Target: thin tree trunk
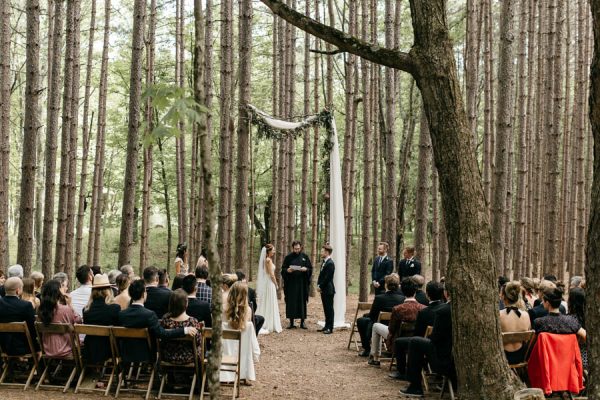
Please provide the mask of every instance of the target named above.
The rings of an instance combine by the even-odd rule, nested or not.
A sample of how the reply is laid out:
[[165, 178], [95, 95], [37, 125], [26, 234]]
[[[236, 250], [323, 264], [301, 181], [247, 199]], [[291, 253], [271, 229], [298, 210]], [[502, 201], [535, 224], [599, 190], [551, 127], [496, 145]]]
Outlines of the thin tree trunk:
[[497, 274], [502, 274], [505, 268], [504, 254], [506, 224], [509, 217], [506, 207], [506, 199], [510, 184], [508, 179], [509, 175], [509, 164], [508, 160], [509, 144], [511, 140], [513, 124], [514, 98], [513, 99], [514, 67], [514, 18], [516, 3], [512, 0], [505, 0], [502, 4], [500, 34], [498, 78], [499, 85], [498, 90], [496, 137], [495, 161], [492, 188], [493, 187], [491, 208], [492, 222], [492, 241]]
[[103, 50], [101, 64], [98, 100], [98, 111], [96, 137], [96, 145], [94, 163], [94, 169], [92, 199], [90, 206], [90, 226], [88, 235], [88, 242], [87, 265], [98, 265], [100, 256], [100, 247], [102, 214], [104, 198], [103, 193], [104, 183], [105, 145], [106, 117], [107, 89], [108, 89], [108, 60], [110, 33], [110, 20], [111, 4], [110, 0], [105, 0], [104, 21]]
[[[95, 30], [96, 6], [96, 0], [92, 0], [89, 32], [85, 87], [83, 119], [82, 126], [83, 130], [82, 139], [83, 144], [82, 163], [80, 178], [79, 197], [77, 216], [75, 259], [75, 265], [79, 267], [82, 263], [83, 230], [87, 193], [87, 168], [90, 138], [91, 138], [91, 123], [88, 125], [91, 91], [91, 86], [94, 38]], [[93, 120], [93, 112], [92, 114], [92, 122]]]
[[37, 167], [36, 156], [37, 137], [40, 126], [39, 87], [39, 55], [40, 51], [39, 36], [39, 27], [40, 13], [39, 0], [28, 0], [26, 4], [27, 23], [26, 44], [26, 82], [25, 97], [26, 95], [22, 154], [20, 196], [17, 262], [23, 266], [24, 276], [29, 276], [32, 268], [33, 237], [35, 189], [35, 172]]
[[416, 257], [420, 260], [422, 267], [422, 275], [427, 268], [426, 250], [428, 225], [429, 205], [428, 201], [430, 189], [429, 182], [430, 170], [432, 161], [431, 152], [431, 141], [428, 123], [426, 117], [425, 111], [421, 109], [419, 143], [418, 168], [417, 186], [415, 204], [415, 239], [414, 237]]
[[478, 2], [474, 0], [468, 0], [467, 5], [466, 52], [465, 61], [466, 103], [469, 128], [472, 133], [475, 146], [477, 145], [478, 140], [477, 124], [479, 92], [479, 60], [480, 40], [481, 22], [480, 18], [482, 5]]
[[[153, 179], [153, 145], [151, 143], [143, 148], [143, 174], [142, 197], [142, 213], [140, 243], [140, 270], [148, 266], [149, 253], [148, 249], [149, 239], [149, 222], [151, 210], [151, 190]], [[146, 86], [149, 87], [154, 84], [155, 39], [156, 21], [156, 0], [151, 0], [150, 11], [148, 23], [148, 34], [146, 40]], [[154, 111], [151, 97], [146, 100], [145, 115], [146, 135], [150, 135], [154, 127]], [[168, 261], [170, 264], [170, 257]]]
[[118, 264], [120, 266], [131, 263], [131, 249], [133, 242], [133, 229], [136, 187], [138, 155], [140, 117], [139, 112], [141, 97], [142, 69], [143, 59], [146, 7], [146, 0], [135, 0], [134, 9], [134, 18], [132, 44], [132, 51], [129, 106], [129, 119], [125, 174], [124, 181], [124, 190]]
[[[185, 243], [187, 240], [187, 193], [185, 187], [185, 135], [182, 134], [176, 137], [176, 160], [177, 182], [178, 227], [178, 239], [179, 243]], [[184, 18], [184, 0], [176, 0], [176, 39], [175, 76], [176, 84], [183, 89], [185, 80], [184, 62], [184, 42], [183, 38]], [[180, 132], [184, 132], [184, 124], [182, 120], [178, 123]]]
[[439, 281], [440, 277], [440, 251], [439, 247], [440, 237], [439, 199], [438, 190], [439, 182], [437, 170], [434, 165], [432, 165], [431, 178], [432, 211], [431, 252], [431, 262], [432, 280]]
[[[319, 147], [319, 128], [315, 127], [313, 131], [312, 166], [311, 212], [311, 257], [314, 263], [317, 259], [318, 243], [318, 189], [319, 177], [318, 173]], [[319, 96], [321, 56], [315, 53], [314, 62], [314, 84], [313, 89], [314, 97], [313, 101], [314, 105], [314, 112], [317, 113], [320, 111], [320, 100]], [[315, 0], [314, 7], [315, 19], [320, 22], [320, 0]], [[316, 290], [314, 282], [314, 273], [310, 283], [309, 294], [313, 298], [316, 294]], [[315, 38], [315, 49], [321, 50], [321, 39]]]
[[[158, 140], [158, 145], [160, 156], [161, 171], [162, 189], [165, 205], [167, 225], [167, 251], [166, 268], [169, 269], [172, 260], [171, 256], [173, 237], [172, 226], [171, 203], [169, 192], [169, 182], [167, 179], [165, 160], [163, 149], [163, 143], [161, 139]], [[140, 268], [140, 274], [143, 272]]]
[[484, 192], [487, 204], [489, 205], [491, 200], [492, 186], [492, 176], [493, 144], [494, 133], [493, 98], [493, 87], [494, 83], [493, 72], [493, 51], [492, 47], [493, 25], [491, 18], [491, 0], [484, 0], [482, 3], [484, 49], [483, 47], [484, 73], [484, 122], [483, 145], [483, 168], [482, 168]]
[[238, 147], [237, 158], [236, 205], [235, 246], [236, 264], [248, 275], [248, 218], [249, 212], [248, 195], [249, 167], [250, 129], [250, 117], [248, 109], [251, 99], [250, 87], [252, 60], [252, 5], [251, 0], [241, 0], [239, 4], [239, 54], [240, 76], [239, 92], [237, 142]]
[[[309, 176], [308, 171], [310, 144], [310, 135], [305, 132], [303, 136], [302, 155], [301, 191], [300, 228], [300, 241], [304, 244], [306, 243], [308, 219], [308, 182]], [[306, 116], [310, 114], [310, 37], [305, 32], [304, 39], [303, 87], [303, 114]], [[310, 16], [310, 1], [305, 1], [305, 14]]]
[[[1, 19], [0, 22], [0, 36], [1, 34], [0, 50], [3, 56], [0, 62], [0, 168], [4, 171], [8, 171], [10, 167], [10, 120], [11, 74], [10, 70], [11, 60], [11, 28], [10, 24], [11, 12], [11, 0], [4, 0], [0, 6]], [[0, 269], [7, 270], [9, 263], [9, 248], [8, 243], [9, 227], [8, 223], [9, 217], [9, 174], [3, 174], [0, 178]]]

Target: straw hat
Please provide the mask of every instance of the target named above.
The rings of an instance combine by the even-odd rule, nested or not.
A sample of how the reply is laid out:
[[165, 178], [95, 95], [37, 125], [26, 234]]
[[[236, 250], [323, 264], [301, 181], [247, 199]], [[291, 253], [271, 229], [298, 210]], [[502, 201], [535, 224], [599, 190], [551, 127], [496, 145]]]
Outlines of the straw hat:
[[98, 274], [94, 276], [92, 287], [94, 289], [107, 288], [111, 287], [108, 276], [105, 274]]

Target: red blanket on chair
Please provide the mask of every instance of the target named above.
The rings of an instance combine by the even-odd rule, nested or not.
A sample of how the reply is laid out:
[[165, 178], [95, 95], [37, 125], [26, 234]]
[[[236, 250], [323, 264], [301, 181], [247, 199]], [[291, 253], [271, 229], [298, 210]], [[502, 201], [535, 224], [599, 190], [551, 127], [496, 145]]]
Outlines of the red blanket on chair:
[[583, 372], [581, 356], [576, 334], [553, 334], [544, 332], [539, 334], [535, 345], [531, 353], [528, 363], [528, 373], [531, 387], [536, 388], [541, 388], [545, 394], [549, 394], [553, 392], [568, 391], [572, 393], [579, 393], [583, 388]]

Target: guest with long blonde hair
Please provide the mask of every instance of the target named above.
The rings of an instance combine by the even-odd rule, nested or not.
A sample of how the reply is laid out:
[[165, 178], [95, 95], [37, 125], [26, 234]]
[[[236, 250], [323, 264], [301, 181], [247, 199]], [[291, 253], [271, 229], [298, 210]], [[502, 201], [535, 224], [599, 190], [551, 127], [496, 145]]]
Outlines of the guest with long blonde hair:
[[31, 302], [35, 310], [37, 310], [40, 304], [40, 300], [35, 296], [35, 281], [31, 278], [25, 278], [21, 281], [23, 281], [23, 289], [21, 299], [27, 301]]
[[242, 282], [235, 282], [230, 289], [227, 301], [226, 320], [228, 323], [230, 328], [235, 329], [244, 330], [246, 327], [246, 322], [250, 321], [252, 317], [252, 311], [248, 303], [248, 286]]

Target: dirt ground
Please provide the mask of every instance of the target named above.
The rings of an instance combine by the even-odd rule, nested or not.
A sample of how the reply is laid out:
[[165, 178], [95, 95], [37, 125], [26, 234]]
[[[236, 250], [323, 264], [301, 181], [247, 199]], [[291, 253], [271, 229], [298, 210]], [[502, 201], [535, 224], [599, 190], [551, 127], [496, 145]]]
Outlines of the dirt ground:
[[[353, 347], [346, 349], [350, 330], [337, 330], [331, 335], [324, 335], [316, 331], [318, 329], [317, 320], [324, 320], [320, 300], [316, 298], [309, 301], [308, 330], [297, 329], [285, 330], [279, 334], [260, 335], [261, 358], [257, 366], [257, 380], [251, 387], [241, 386], [240, 399], [252, 400], [282, 398], [296, 400], [333, 398], [348, 399], [400, 399], [399, 390], [407, 386], [406, 382], [394, 381], [387, 377], [389, 364], [383, 362], [381, 369], [368, 366], [365, 358], [358, 357]], [[31, 389], [26, 392], [12, 389], [1, 388], [0, 393], [0, 400], [27, 400], [40, 399], [89, 400], [102, 398], [101, 394], [66, 394], [50, 391], [35, 392]], [[355, 312], [357, 301], [357, 296], [349, 296], [347, 303], [346, 321], [351, 322]], [[282, 301], [279, 309], [284, 316], [285, 307]], [[229, 388], [224, 388], [223, 393], [231, 393]], [[287, 321], [282, 320], [283, 327], [287, 326]], [[142, 397], [120, 397], [125, 399]], [[440, 394], [436, 394], [433, 398], [438, 398]]]

